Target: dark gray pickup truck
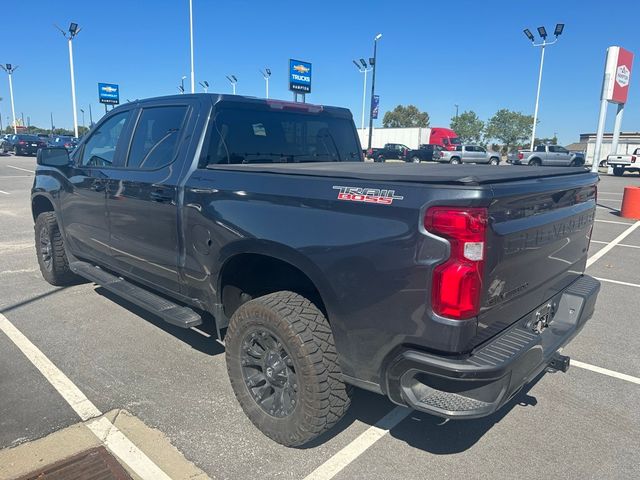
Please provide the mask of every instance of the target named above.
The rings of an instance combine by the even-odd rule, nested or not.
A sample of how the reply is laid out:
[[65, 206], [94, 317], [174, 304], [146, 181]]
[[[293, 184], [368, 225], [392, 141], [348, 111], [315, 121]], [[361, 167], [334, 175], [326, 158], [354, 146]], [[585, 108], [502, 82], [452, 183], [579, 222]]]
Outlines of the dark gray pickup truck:
[[544, 370], [567, 370], [570, 360], [557, 352], [581, 330], [593, 312], [600, 283], [584, 274], [594, 216], [597, 176], [577, 168], [532, 168], [364, 163], [352, 117], [347, 109], [201, 93], [130, 102], [109, 112], [82, 140], [70, 157], [64, 148], [41, 149], [31, 197], [37, 255], [43, 277], [53, 285], [66, 285], [83, 277], [185, 329], [210, 321], [225, 344], [229, 379], [240, 404], [257, 428], [282, 445], [301, 446], [337, 423], [349, 406], [352, 385], [386, 395], [395, 403], [447, 418], [475, 418], [493, 413]]

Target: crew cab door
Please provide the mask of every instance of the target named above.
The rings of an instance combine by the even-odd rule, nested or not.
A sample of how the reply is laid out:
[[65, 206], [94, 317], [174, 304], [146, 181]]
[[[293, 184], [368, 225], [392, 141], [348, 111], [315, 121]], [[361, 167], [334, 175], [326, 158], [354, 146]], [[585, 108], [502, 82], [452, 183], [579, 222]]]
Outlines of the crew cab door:
[[178, 218], [179, 183], [186, 157], [186, 148], [191, 138], [189, 124], [194, 109], [193, 100], [169, 100], [146, 105], [136, 111], [129, 147], [109, 180], [107, 199], [110, 233], [109, 242], [112, 251], [114, 266], [120, 272], [157, 288], [175, 292], [180, 292], [178, 265], [179, 249]]
[[96, 127], [87, 139], [73, 154], [73, 165], [67, 175], [72, 188], [60, 192], [60, 209], [67, 241], [74, 255], [101, 264], [109, 265], [110, 259], [108, 218], [106, 210], [106, 191], [114, 164], [116, 164], [126, 148], [126, 133], [130, 127], [131, 111], [125, 109], [107, 117]]

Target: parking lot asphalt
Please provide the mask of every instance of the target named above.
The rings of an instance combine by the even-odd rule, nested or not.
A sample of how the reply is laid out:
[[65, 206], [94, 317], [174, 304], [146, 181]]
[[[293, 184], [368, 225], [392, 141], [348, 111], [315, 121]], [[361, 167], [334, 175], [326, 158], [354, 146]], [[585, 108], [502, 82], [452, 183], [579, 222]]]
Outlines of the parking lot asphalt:
[[[640, 408], [640, 385], [628, 379], [640, 377], [640, 340], [637, 323], [640, 306], [640, 227], [611, 247], [612, 242], [637, 222], [618, 216], [624, 185], [640, 185], [638, 174], [621, 177], [602, 176], [590, 257], [606, 251], [586, 272], [604, 280], [594, 317], [565, 351], [575, 360], [611, 371], [605, 374], [574, 366], [565, 374], [547, 374], [529, 386], [504, 409], [486, 419], [448, 422], [414, 411], [388, 431], [371, 427], [396, 407], [383, 397], [357, 389], [349, 415], [329, 434], [303, 449], [287, 449], [267, 439], [252, 426], [237, 404], [228, 381], [222, 346], [212, 339], [213, 325], [204, 325], [199, 331], [179, 329], [89, 283], [66, 288], [53, 288], [42, 279], [36, 263], [29, 199], [35, 158], [0, 156], [0, 312], [68, 377], [101, 412], [124, 408], [148, 425], [161, 431], [183, 455], [213, 478], [305, 478], [320, 467], [317, 478], [359, 479], [364, 478], [633, 478], [640, 477]], [[79, 421], [75, 412], [7, 336], [0, 332], [0, 450], [37, 439]], [[372, 435], [376, 437], [360, 452], [361, 434]], [[322, 467], [338, 459], [339, 468]]]

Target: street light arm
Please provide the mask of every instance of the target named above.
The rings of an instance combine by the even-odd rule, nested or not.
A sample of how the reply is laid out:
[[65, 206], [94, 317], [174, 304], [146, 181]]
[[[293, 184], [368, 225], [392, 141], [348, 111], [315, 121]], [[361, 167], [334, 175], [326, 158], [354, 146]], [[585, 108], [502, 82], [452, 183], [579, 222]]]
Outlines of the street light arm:
[[67, 32], [66, 32], [60, 27], [56, 24], [53, 24], [56, 29], [58, 29], [65, 38], [67, 37]]
[[532, 46], [536, 47], [543, 46], [547, 46], [555, 44], [560, 39], [557, 37], [556, 36], [555, 40], [547, 42], [546, 40], [541, 43], [532, 43]]

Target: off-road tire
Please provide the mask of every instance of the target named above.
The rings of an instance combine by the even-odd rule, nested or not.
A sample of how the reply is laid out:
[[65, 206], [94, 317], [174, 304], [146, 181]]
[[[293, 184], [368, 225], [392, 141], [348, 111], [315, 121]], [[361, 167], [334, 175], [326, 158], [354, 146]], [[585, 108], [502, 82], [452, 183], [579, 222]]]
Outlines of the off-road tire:
[[[71, 272], [65, 250], [61, 233], [58, 225], [56, 216], [54, 212], [45, 212], [38, 215], [35, 225], [35, 243], [38, 262], [42, 275], [47, 282], [55, 286], [62, 286], [71, 285], [79, 282], [80, 278]], [[48, 247], [44, 244], [45, 240], [48, 241]], [[49, 259], [48, 263], [45, 257]]]
[[[293, 447], [301, 446], [330, 429], [340, 420], [349, 407], [352, 387], [344, 383], [338, 361], [331, 327], [323, 314], [314, 304], [304, 297], [291, 291], [280, 291], [247, 301], [232, 316], [225, 340], [227, 369], [231, 384], [237, 399], [245, 413], [255, 426], [268, 437], [283, 445]], [[242, 354], [243, 342], [253, 332], [260, 329], [269, 331], [279, 339], [293, 361], [297, 382], [297, 401], [294, 409], [289, 415], [279, 418], [268, 413], [253, 397], [243, 375]]]

